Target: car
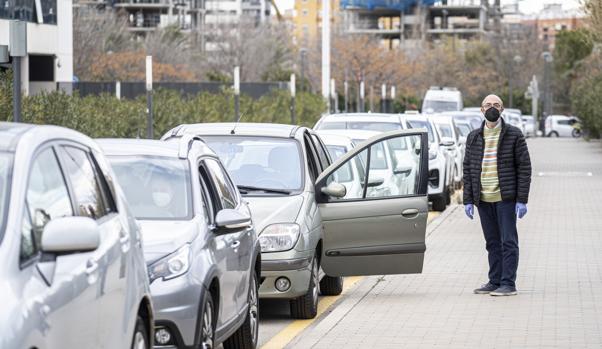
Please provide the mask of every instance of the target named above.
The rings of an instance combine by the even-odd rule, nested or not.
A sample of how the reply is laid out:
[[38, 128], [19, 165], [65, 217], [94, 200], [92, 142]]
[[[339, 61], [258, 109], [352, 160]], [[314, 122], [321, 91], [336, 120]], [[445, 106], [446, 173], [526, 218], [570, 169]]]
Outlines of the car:
[[536, 136], [537, 129], [538, 129], [537, 125], [537, 121], [535, 119], [532, 115], [522, 115], [522, 118], [525, 124], [525, 136], [528, 137], [532, 137]]
[[[332, 160], [337, 160], [356, 146], [355, 141], [336, 130], [334, 131], [316, 131], [325, 145], [329, 153]], [[337, 182], [342, 184], [346, 187], [347, 195], [356, 195], [364, 190], [361, 180], [365, 174], [360, 171], [361, 167], [350, 166], [348, 163], [346, 166], [347, 171], [340, 171], [336, 180]]]
[[256, 348], [258, 341], [258, 288], [260, 280], [260, 248], [249, 209], [217, 156], [206, 144], [195, 137], [188, 136], [169, 141], [125, 139], [106, 139], [98, 141], [105, 151], [135, 215], [143, 229], [145, 261], [148, 265], [151, 294], [155, 310], [156, 343], [162, 347], [193, 348], [213, 348], [223, 343], [225, 348]]
[[509, 124], [514, 126], [520, 129], [523, 134], [525, 134], [525, 125], [522, 119], [522, 113], [521, 113], [515, 109], [507, 109], [502, 112], [502, 116]]
[[466, 145], [460, 142], [459, 132], [453, 117], [449, 115], [439, 114], [434, 114], [429, 118], [432, 118], [436, 131], [437, 131], [442, 142], [448, 144], [452, 144], [446, 148], [450, 153], [454, 163], [453, 172], [452, 170], [453, 175], [454, 187], [457, 188], [461, 187], [463, 172], [463, 161]]
[[355, 130], [376, 131], [383, 132], [402, 129], [403, 125], [400, 114], [365, 113], [342, 113], [338, 114], [332, 114], [321, 117], [315, 125], [314, 130], [328, 131], [331, 130]]
[[[317, 315], [318, 294], [334, 295], [342, 293], [343, 276], [418, 273], [422, 271], [425, 247], [424, 243], [428, 203], [427, 199], [428, 159], [427, 134], [422, 131], [393, 131], [380, 134], [358, 145], [333, 163], [319, 135], [309, 128], [291, 125], [241, 123], [181, 125], [164, 134], [163, 139], [177, 138], [188, 134], [201, 137], [221, 158], [251, 209], [262, 247], [262, 280], [259, 298], [276, 298], [288, 300], [292, 316], [296, 318], [313, 318]], [[371, 179], [370, 168], [372, 151], [385, 142], [395, 142], [410, 139], [415, 143], [414, 150], [420, 154], [410, 170], [416, 177], [412, 194], [395, 195], [382, 190], [382, 197], [367, 197], [367, 188]], [[348, 164], [364, 172], [364, 190], [348, 197], [345, 186], [335, 181]]]
[[[479, 109], [475, 111], [471, 110], [474, 108], [466, 108], [462, 111], [440, 113], [444, 115], [449, 115], [453, 117], [457, 121], [467, 121], [470, 125], [472, 129], [476, 129], [481, 127], [485, 119], [484, 118], [483, 114]], [[470, 109], [468, 111], [465, 109]]]
[[456, 120], [455, 122], [459, 134], [459, 138], [460, 144], [466, 145], [467, 135], [474, 129], [470, 123], [468, 121], [464, 120]]
[[563, 115], [549, 115], [545, 120], [545, 131], [544, 135], [548, 137], [572, 137], [572, 133], [574, 129], [573, 124], [579, 120], [577, 118]]
[[481, 107], [466, 107], [462, 109], [462, 111], [471, 112], [475, 112], [482, 113], [481, 111]]
[[425, 94], [422, 105], [422, 113], [426, 114], [453, 111], [461, 111], [463, 108], [463, 100], [462, 93], [455, 88], [451, 87], [440, 88], [433, 85]]
[[410, 115], [406, 114], [403, 118], [406, 124], [406, 129], [415, 129], [422, 128], [427, 130], [429, 143], [429, 175], [428, 196], [434, 210], [439, 212], [444, 211], [451, 200], [450, 193], [454, 190], [453, 171], [455, 160], [446, 148], [454, 145], [450, 139], [445, 142], [440, 141], [439, 135], [431, 118], [425, 115]]
[[91, 139], [78, 132], [61, 127], [6, 123], [0, 123], [0, 260], [0, 295], [4, 306], [0, 314], [0, 348], [152, 348], [154, 335], [153, 312], [146, 267], [142, 251], [140, 230], [121, 189], [99, 146]]

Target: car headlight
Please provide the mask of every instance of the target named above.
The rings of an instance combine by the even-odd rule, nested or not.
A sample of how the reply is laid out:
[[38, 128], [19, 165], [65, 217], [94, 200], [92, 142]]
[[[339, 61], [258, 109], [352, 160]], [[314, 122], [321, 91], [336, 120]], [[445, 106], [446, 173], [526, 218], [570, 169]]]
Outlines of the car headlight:
[[299, 225], [293, 223], [289, 224], [278, 223], [270, 225], [265, 228], [264, 229], [259, 236], [259, 240], [262, 252], [278, 252], [290, 250], [294, 247], [299, 237], [300, 231]]
[[430, 149], [429, 152], [429, 160], [433, 160], [437, 158], [438, 152], [438, 151], [434, 149]]
[[148, 269], [149, 275], [149, 282], [151, 283], [155, 280], [161, 278], [167, 280], [175, 278], [184, 274], [189, 270], [190, 264], [190, 245], [186, 244], [175, 252], [151, 264]]

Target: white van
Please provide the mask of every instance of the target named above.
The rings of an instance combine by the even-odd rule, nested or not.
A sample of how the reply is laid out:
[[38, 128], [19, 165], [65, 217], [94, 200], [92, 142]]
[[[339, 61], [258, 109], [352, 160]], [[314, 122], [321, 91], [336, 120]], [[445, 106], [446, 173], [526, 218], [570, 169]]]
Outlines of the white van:
[[571, 137], [574, 129], [573, 124], [578, 120], [574, 117], [572, 117], [561, 115], [551, 115], [546, 118], [545, 123], [545, 136], [550, 137]]
[[454, 88], [446, 87], [442, 88], [436, 87], [432, 87], [426, 92], [422, 106], [422, 113], [436, 113], [452, 111], [461, 111], [463, 108], [463, 100], [461, 92]]

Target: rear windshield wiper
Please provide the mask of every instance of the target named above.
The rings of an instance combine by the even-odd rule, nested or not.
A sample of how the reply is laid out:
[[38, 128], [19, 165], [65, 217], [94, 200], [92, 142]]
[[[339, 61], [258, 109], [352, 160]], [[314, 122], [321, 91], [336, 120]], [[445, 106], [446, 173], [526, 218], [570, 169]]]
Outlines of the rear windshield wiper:
[[241, 185], [237, 185], [237, 187], [242, 194], [247, 194], [250, 192], [259, 191], [269, 193], [271, 193], [288, 195], [292, 192], [288, 190], [280, 189], [264, 188], [251, 186]]

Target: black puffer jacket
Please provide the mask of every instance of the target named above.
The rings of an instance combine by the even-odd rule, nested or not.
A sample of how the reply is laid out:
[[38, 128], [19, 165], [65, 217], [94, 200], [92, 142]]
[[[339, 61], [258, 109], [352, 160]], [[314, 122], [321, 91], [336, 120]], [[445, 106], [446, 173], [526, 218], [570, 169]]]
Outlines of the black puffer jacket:
[[[531, 166], [529, 153], [525, 139], [521, 131], [517, 127], [507, 124], [501, 118], [502, 126], [498, 147], [497, 156], [498, 176], [502, 199], [520, 202], [526, 204], [528, 200], [531, 178]], [[464, 204], [473, 204], [478, 205], [480, 201], [481, 187], [480, 182], [484, 149], [483, 129], [485, 125], [484, 121], [481, 128], [473, 130], [467, 137], [465, 156], [463, 164]]]

